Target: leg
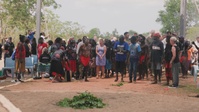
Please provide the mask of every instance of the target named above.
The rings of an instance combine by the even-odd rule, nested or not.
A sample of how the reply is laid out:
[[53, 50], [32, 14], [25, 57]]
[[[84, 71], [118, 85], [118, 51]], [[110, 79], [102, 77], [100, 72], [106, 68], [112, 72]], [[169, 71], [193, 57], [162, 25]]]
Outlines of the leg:
[[98, 80], [99, 76], [99, 68], [101, 67], [97, 66], [96, 69], [96, 77]]
[[134, 61], [133, 64], [133, 68], [134, 76], [134, 80], [136, 83], [137, 71], [137, 61]]
[[115, 82], [119, 81], [118, 80], [118, 75], [120, 67], [120, 62], [118, 61], [116, 61], [116, 77]]
[[104, 78], [104, 71], [105, 67], [103, 66], [101, 66], [102, 78]]

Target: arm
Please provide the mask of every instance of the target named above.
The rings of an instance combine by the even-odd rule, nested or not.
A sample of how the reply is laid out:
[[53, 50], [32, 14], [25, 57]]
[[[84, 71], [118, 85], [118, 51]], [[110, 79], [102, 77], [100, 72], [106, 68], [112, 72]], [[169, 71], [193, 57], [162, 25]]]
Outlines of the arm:
[[104, 57], [105, 56], [107, 51], [107, 47], [105, 45], [104, 50], [104, 54], [101, 56]]
[[176, 48], [174, 47], [172, 47], [172, 58], [170, 62], [171, 65], [176, 57]]
[[96, 53], [99, 57], [100, 56], [97, 50], [98, 50], [98, 46], [96, 46]]

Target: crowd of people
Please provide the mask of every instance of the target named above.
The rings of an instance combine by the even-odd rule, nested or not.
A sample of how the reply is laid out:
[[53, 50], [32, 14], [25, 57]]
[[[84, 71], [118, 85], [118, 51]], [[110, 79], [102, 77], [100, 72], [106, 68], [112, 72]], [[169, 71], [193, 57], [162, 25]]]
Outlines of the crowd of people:
[[[126, 32], [118, 38], [114, 37], [109, 39], [95, 38], [89, 38], [85, 36], [81, 39], [75, 40], [74, 38], [70, 38], [67, 42], [63, 38], [57, 37], [54, 41], [50, 40], [47, 42], [45, 42], [45, 34], [41, 32], [41, 36], [38, 40], [38, 46], [34, 36], [35, 32], [29, 31], [28, 36], [20, 35], [20, 41], [15, 48], [14, 44], [12, 42], [12, 38], [9, 38], [7, 43], [4, 46], [5, 51], [4, 58], [11, 57], [15, 58], [15, 70], [17, 80], [22, 81], [21, 79], [25, 72], [25, 58], [33, 55], [37, 55], [40, 63], [45, 64], [49, 64], [50, 68], [47, 74], [49, 74], [49, 78], [54, 82], [70, 81], [73, 79], [80, 80], [84, 79], [87, 83], [89, 77], [103, 78], [116, 77], [115, 79], [116, 83], [119, 79], [119, 74], [121, 74], [121, 82], [124, 82], [124, 76], [125, 78], [128, 72], [129, 76], [129, 83], [135, 82], [138, 80], [149, 79], [149, 74], [154, 77], [153, 84], [161, 83], [162, 75], [164, 75], [162, 71], [165, 67], [165, 73], [167, 81], [167, 85], [175, 88], [179, 86], [179, 73], [182, 72], [182, 78], [187, 78], [188, 71], [191, 71], [191, 74], [195, 76], [195, 82], [197, 77], [198, 63], [199, 37], [192, 43], [184, 38], [168, 32], [164, 35], [160, 35], [159, 33], [155, 33], [155, 31], [151, 31], [150, 35], [146, 37], [141, 34], [139, 36], [136, 32], [131, 38], [128, 32]], [[39, 77], [35, 77], [36, 80]], [[172, 83], [169, 82], [172, 80]]]

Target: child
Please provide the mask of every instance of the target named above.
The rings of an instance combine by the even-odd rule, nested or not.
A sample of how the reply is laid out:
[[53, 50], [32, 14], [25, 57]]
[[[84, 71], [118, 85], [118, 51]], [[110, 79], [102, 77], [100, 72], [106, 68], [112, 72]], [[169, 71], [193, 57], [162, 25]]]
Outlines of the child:
[[70, 66], [69, 62], [68, 57], [65, 57], [65, 58], [62, 63], [65, 70], [65, 77], [64, 77], [66, 82], [71, 82], [70, 70]]

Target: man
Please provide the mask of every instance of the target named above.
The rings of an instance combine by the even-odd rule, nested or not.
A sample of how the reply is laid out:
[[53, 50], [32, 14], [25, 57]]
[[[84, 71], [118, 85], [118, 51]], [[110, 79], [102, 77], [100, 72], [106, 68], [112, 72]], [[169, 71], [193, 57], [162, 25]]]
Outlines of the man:
[[[126, 71], [129, 71], [130, 61], [129, 52], [127, 52], [127, 58], [125, 62], [125, 68], [126, 68], [124, 72], [125, 77], [126, 75]], [[125, 32], [124, 35], [125, 42], [129, 45], [131, 44], [131, 40], [129, 38], [130, 34], [129, 36], [129, 32]]]
[[129, 45], [124, 41], [124, 37], [122, 34], [119, 39], [119, 42], [116, 42], [114, 46], [114, 50], [116, 53], [116, 77], [115, 82], [119, 81], [118, 80], [118, 73], [120, 72], [122, 77], [121, 80], [121, 82], [124, 82], [123, 77], [124, 73], [126, 69], [125, 68], [125, 62], [127, 58], [127, 53], [129, 49]]
[[[20, 35], [20, 41], [17, 45], [16, 51], [15, 54], [15, 68], [16, 72], [15, 70], [16, 76], [16, 77], [18, 80], [18, 81], [22, 82], [21, 78], [21, 74], [23, 76], [25, 72], [25, 57], [26, 55], [24, 43], [25, 37], [26, 36]], [[16, 79], [15, 81], [17, 81]]]
[[148, 68], [147, 63], [148, 55], [148, 51], [149, 47], [145, 44], [145, 39], [146, 39], [143, 35], [139, 35], [139, 37], [138, 37], [141, 49], [141, 52], [139, 60], [139, 67], [138, 68], [139, 72], [139, 76], [138, 80], [144, 79], [146, 73], [146, 77], [148, 80]]
[[137, 67], [138, 63], [141, 50], [141, 48], [139, 44], [137, 42], [137, 38], [139, 37], [135, 36], [132, 36], [131, 38], [131, 42], [132, 44], [130, 46], [130, 65], [129, 80], [130, 80], [129, 83], [133, 83], [132, 82], [132, 71], [134, 75], [134, 80], [133, 81], [136, 82], [137, 71]]
[[79, 42], [78, 42], [76, 50], [77, 58], [77, 68], [76, 75], [76, 79], [79, 79], [80, 74], [82, 74], [82, 67], [80, 63], [79, 57], [80, 53], [79, 55], [79, 50], [82, 45], [84, 45], [85, 41], [87, 38], [87, 36], [83, 36], [82, 40]]
[[8, 49], [10, 56], [11, 56], [15, 47], [14, 43], [12, 41], [12, 37], [9, 37], [6, 43], [9, 48]]
[[179, 49], [176, 43], [177, 41], [176, 37], [171, 37], [170, 39], [170, 43], [172, 46], [171, 50], [172, 52], [172, 57], [170, 62], [170, 66], [172, 67], [173, 83], [170, 87], [171, 87], [175, 88], [179, 86], [179, 70], [180, 72], [179, 67], [180, 66], [179, 59]]
[[90, 59], [91, 51], [91, 45], [89, 43], [89, 39], [85, 38], [84, 40], [85, 40], [84, 44], [80, 47], [79, 51], [78, 55], [79, 53], [80, 62], [83, 67], [83, 77], [85, 78], [85, 82], [88, 82], [87, 78], [87, 74], [88, 72]]
[[31, 44], [32, 42], [33, 37], [34, 39], [35, 32], [33, 32], [30, 30], [28, 30], [28, 34], [27, 37], [30, 41]]
[[161, 66], [163, 53], [164, 51], [163, 43], [159, 40], [160, 36], [160, 35], [161, 34], [158, 33], [154, 34], [154, 40], [152, 44], [151, 45], [151, 59], [153, 71], [155, 76], [154, 77], [154, 82], [151, 84], [157, 84], [157, 76], [159, 76], [159, 84], [161, 81], [161, 71], [162, 67]]
[[37, 46], [38, 52], [38, 59], [39, 59], [41, 55], [44, 48], [47, 48], [47, 44], [43, 42], [45, 41], [44, 40], [41, 36], [38, 41], [39, 41], [38, 48]]
[[131, 43], [129, 39], [129, 35], [130, 37], [129, 32], [125, 32], [124, 35], [125, 43], [126, 41], [129, 45]]
[[70, 38], [68, 43], [67, 50], [67, 55], [69, 60], [71, 73], [72, 73], [72, 77], [73, 79], [76, 72], [76, 61], [77, 57], [76, 50], [76, 43], [74, 39], [72, 38]]

